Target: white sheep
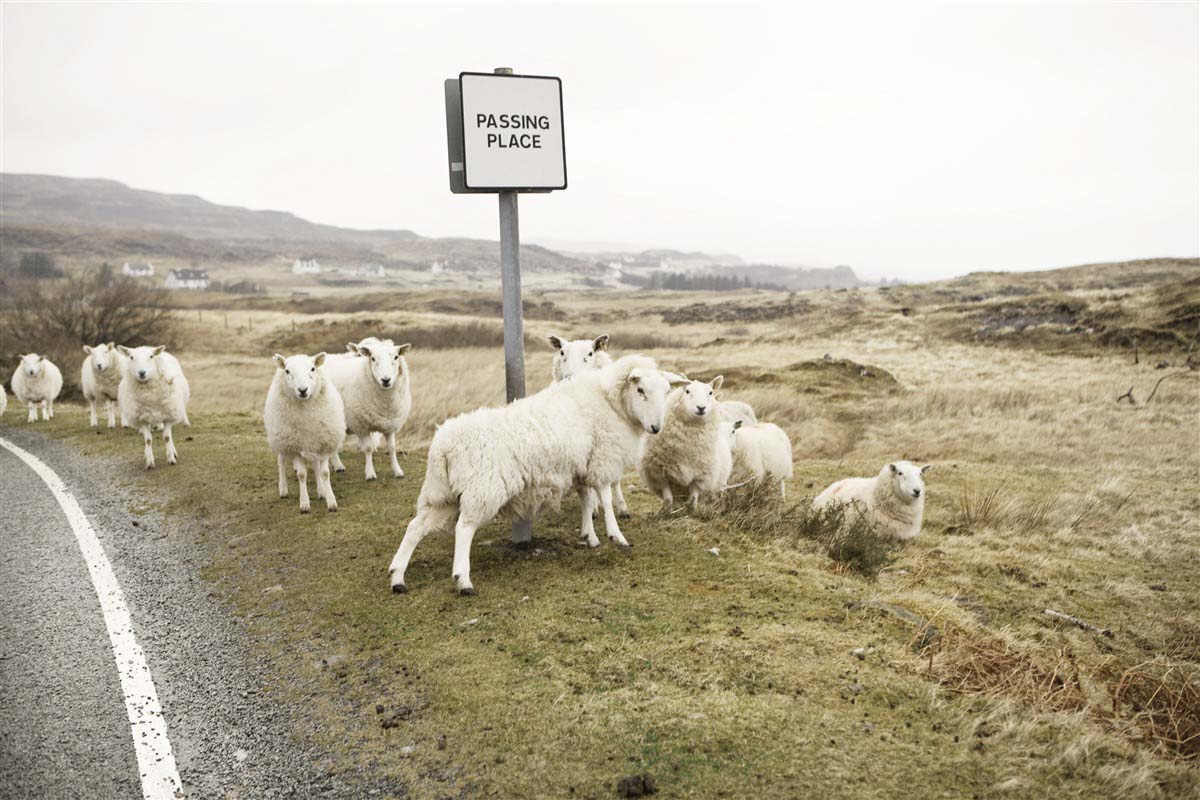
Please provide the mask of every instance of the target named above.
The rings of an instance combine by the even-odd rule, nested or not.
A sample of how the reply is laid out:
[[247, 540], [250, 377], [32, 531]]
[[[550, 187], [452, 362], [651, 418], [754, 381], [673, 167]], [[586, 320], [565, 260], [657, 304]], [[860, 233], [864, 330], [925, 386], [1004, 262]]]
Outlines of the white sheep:
[[638, 468], [639, 473], [648, 489], [662, 498], [664, 511], [671, 511], [676, 490], [685, 494], [693, 511], [698, 508], [701, 496], [714, 494], [723, 490], [728, 482], [732, 468], [732, 458], [728, 441], [721, 436], [721, 421], [716, 393], [723, 381], [723, 376], [718, 376], [710, 382], [692, 381], [686, 386], [673, 390], [669, 398], [663, 434], [644, 441]]
[[[374, 452], [385, 438], [387, 443], [392, 473], [395, 478], [405, 477], [398, 460], [396, 436], [409, 416], [412, 404], [410, 373], [404, 353], [410, 349], [410, 344], [394, 345], [392, 341], [369, 337], [356, 344], [348, 344], [349, 352], [329, 357], [326, 362], [325, 372], [344, 401], [347, 432], [357, 438], [359, 450], [365, 455], [365, 478], [369, 481], [377, 478], [373, 460]], [[340, 472], [346, 468], [336, 452], [332, 459], [334, 469]]]
[[145, 346], [133, 348], [118, 345], [117, 350], [128, 359], [118, 389], [118, 401], [122, 422], [141, 431], [143, 436], [146, 470], [156, 467], [152, 444], [152, 428], [161, 425], [168, 463], [174, 465], [179, 458], [172, 436], [172, 425], [177, 424], [191, 425], [187, 413], [187, 405], [190, 398], [190, 387], [177, 359], [162, 346], [155, 347]]
[[452, 575], [460, 594], [475, 594], [470, 577], [469, 549], [476, 530], [501, 513], [527, 518], [575, 488], [582, 503], [581, 530], [590, 547], [599, 545], [591, 518], [592, 489], [600, 496], [607, 536], [619, 546], [628, 547], [613, 511], [611, 489], [645, 433], [657, 434], [662, 428], [670, 381], [683, 378], [657, 370], [654, 360], [640, 356], [625, 356], [606, 369], [588, 371], [504, 407], [484, 408], [450, 419], [438, 429], [429, 448], [426, 474], [416, 506], [416, 512], [388, 569], [393, 592], [406, 592], [405, 573], [415, 547], [429, 532], [454, 526], [456, 539]]
[[116, 349], [114, 343], [110, 342], [93, 346], [84, 345], [83, 350], [87, 355], [81, 367], [81, 386], [84, 399], [89, 403], [89, 419], [91, 427], [98, 427], [97, 403], [103, 402], [106, 408], [109, 428], [116, 428], [116, 410], [119, 386], [124, 370], [125, 356]]
[[555, 352], [552, 363], [552, 379], [556, 382], [564, 380], [585, 369], [598, 369], [611, 365], [612, 359], [606, 351], [609, 339], [608, 334], [603, 334], [592, 339], [569, 340], [556, 335], [549, 335], [548, 340]]
[[14, 395], [17, 401], [28, 405], [28, 423], [37, 421], [37, 410], [40, 405], [43, 421], [48, 420], [54, 417], [53, 403], [61, 391], [63, 383], [61, 370], [48, 359], [35, 353], [20, 355], [20, 365], [12, 377], [11, 383]]
[[[548, 340], [555, 353], [552, 364], [552, 376], [555, 383], [569, 379], [583, 370], [604, 368], [612, 364], [611, 356], [606, 352], [609, 340], [609, 334], [603, 334], [592, 339], [567, 340], [557, 335], [549, 335]], [[613, 486], [615, 506], [618, 516], [629, 516], [628, 506], [619, 480]], [[598, 508], [598, 498], [594, 498], [594, 508]]]
[[786, 498], [786, 481], [793, 477], [793, 449], [789, 437], [781, 428], [771, 423], [758, 423], [752, 406], [740, 401], [722, 401], [719, 409], [723, 418], [740, 422], [733, 448], [733, 468], [730, 481], [736, 485], [752, 482], [762, 482], [779, 483], [782, 497]]
[[346, 426], [343, 399], [325, 373], [326, 353], [320, 353], [315, 356], [297, 355], [286, 358], [278, 353], [273, 356], [277, 368], [268, 392], [263, 414], [268, 444], [277, 457], [279, 497], [288, 497], [286, 466], [291, 459], [298, 480], [301, 514], [310, 512], [306, 461], [311, 461], [314, 467], [317, 496], [325, 499], [328, 511], [337, 511], [337, 504], [330, 480], [330, 461], [344, 443]]
[[835, 505], [845, 505], [849, 520], [864, 519], [881, 533], [903, 540], [915, 538], [921, 531], [926, 493], [924, 475], [932, 465], [918, 467], [907, 461], [897, 461], [884, 466], [878, 475], [872, 478], [850, 478], [837, 481], [820, 493], [813, 501], [813, 508], [818, 510]]

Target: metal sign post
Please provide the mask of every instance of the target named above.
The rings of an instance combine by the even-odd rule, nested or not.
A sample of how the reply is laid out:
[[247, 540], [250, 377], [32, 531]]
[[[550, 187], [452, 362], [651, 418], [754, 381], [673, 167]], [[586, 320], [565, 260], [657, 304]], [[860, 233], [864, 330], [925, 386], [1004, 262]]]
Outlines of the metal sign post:
[[[492, 74], [465, 72], [445, 82], [446, 115], [451, 192], [458, 193], [498, 193], [505, 367], [507, 402], [512, 402], [525, 396], [524, 352], [519, 247], [518, 192], [547, 192], [567, 187], [561, 84], [555, 77], [512, 75], [512, 68], [496, 68]], [[512, 525], [512, 541], [520, 546], [530, 544], [532, 537], [530, 520], [519, 520]]]

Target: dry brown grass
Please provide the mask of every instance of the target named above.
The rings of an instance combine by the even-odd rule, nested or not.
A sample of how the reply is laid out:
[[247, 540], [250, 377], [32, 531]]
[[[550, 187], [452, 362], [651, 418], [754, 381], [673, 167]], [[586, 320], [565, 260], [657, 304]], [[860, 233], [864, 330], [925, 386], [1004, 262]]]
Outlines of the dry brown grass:
[[1112, 708], [1114, 715], [1132, 724], [1150, 743], [1184, 759], [1200, 761], [1200, 669], [1194, 664], [1179, 663], [1159, 658], [1135, 666], [1125, 671], [1112, 688]]

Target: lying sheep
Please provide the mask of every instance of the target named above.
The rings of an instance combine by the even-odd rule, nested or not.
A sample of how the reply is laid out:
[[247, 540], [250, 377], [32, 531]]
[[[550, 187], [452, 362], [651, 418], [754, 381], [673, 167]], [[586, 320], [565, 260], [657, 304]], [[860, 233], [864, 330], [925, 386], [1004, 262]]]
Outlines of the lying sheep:
[[603, 334], [593, 339], [568, 340], [556, 335], [549, 336], [548, 340], [552, 348], [556, 350], [552, 363], [552, 377], [554, 382], [565, 380], [585, 369], [598, 369], [611, 365], [612, 359], [606, 351], [609, 339], [608, 334]]
[[660, 436], [645, 439], [638, 465], [639, 473], [648, 489], [662, 498], [664, 511], [672, 510], [675, 492], [685, 493], [693, 511], [697, 509], [702, 496], [714, 494], [725, 488], [732, 469], [732, 458], [727, 441], [723, 444], [716, 391], [722, 384], [724, 377], [718, 376], [708, 383], [693, 380], [685, 387], [674, 389], [669, 397], [664, 430]]
[[[369, 337], [356, 344], [348, 344], [349, 352], [328, 358], [324, 370], [344, 401], [347, 432], [357, 437], [359, 450], [365, 454], [365, 477], [368, 482], [377, 478], [373, 462], [373, 454], [382, 441], [381, 437], [386, 438], [393, 477], [402, 478], [404, 473], [398, 461], [396, 436], [409, 416], [412, 403], [409, 368], [403, 354], [411, 348], [410, 344], [394, 345], [392, 341]], [[346, 468], [336, 452], [333, 457], [333, 467], [340, 472]]]
[[429, 532], [454, 526], [456, 539], [452, 575], [460, 594], [475, 594], [470, 577], [469, 549], [476, 530], [501, 513], [527, 518], [546, 505], [556, 503], [567, 490], [578, 490], [582, 504], [581, 529], [590, 546], [599, 546], [591, 519], [593, 489], [599, 494], [609, 539], [628, 548], [613, 511], [611, 488], [645, 433], [657, 434], [662, 428], [669, 383], [682, 377], [659, 371], [651, 358], [627, 355], [603, 370], [590, 370], [504, 407], [484, 408], [450, 419], [437, 430], [428, 453], [427, 470], [413, 518], [388, 569], [393, 592], [406, 592], [405, 573], [415, 547]]
[[875, 478], [850, 478], [837, 481], [818, 495], [813, 502], [813, 509], [821, 509], [836, 505], [846, 506], [849, 519], [865, 519], [881, 533], [903, 540], [914, 538], [920, 533], [926, 496], [924, 474], [932, 465], [918, 467], [907, 461], [899, 461], [886, 465]]
[[110, 342], [93, 346], [84, 345], [83, 349], [87, 356], [84, 360], [81, 369], [81, 384], [83, 396], [89, 405], [89, 419], [91, 427], [98, 427], [97, 410], [97, 402], [103, 402], [106, 408], [109, 428], [116, 428], [116, 410], [118, 395], [118, 389], [124, 369], [123, 363], [125, 358], [115, 347], [114, 343]]
[[343, 399], [325, 373], [326, 353], [320, 353], [315, 356], [297, 355], [286, 358], [278, 353], [273, 356], [277, 368], [268, 392], [263, 417], [269, 446], [277, 455], [279, 497], [288, 497], [286, 470], [287, 460], [291, 460], [298, 481], [301, 513], [310, 512], [310, 501], [308, 492], [306, 460], [314, 463], [317, 497], [325, 499], [329, 513], [338, 510], [330, 479], [330, 461], [344, 443], [346, 426]]
[[43, 421], [53, 418], [53, 404], [61, 391], [63, 383], [61, 370], [48, 359], [34, 352], [20, 356], [20, 366], [12, 376], [11, 385], [17, 402], [27, 404], [28, 408], [27, 422], [32, 423], [37, 421], [37, 410], [40, 405]]
[[720, 412], [723, 418], [737, 420], [739, 426], [733, 449], [733, 468], [730, 480], [736, 485], [751, 482], [762, 482], [779, 483], [782, 497], [786, 498], [786, 481], [793, 477], [793, 450], [789, 437], [782, 429], [771, 423], [758, 423], [753, 410], [748, 404], [738, 401], [728, 401], [720, 403]]
[[[609, 340], [609, 334], [603, 334], [592, 339], [567, 340], [555, 335], [548, 336], [549, 343], [556, 351], [552, 364], [552, 376], [555, 383], [567, 380], [582, 371], [590, 369], [601, 369], [612, 364], [612, 359], [606, 351]], [[630, 516], [620, 481], [613, 484], [616, 510], [619, 516]], [[594, 498], [594, 507], [598, 507], [598, 498]]]
[[191, 425], [186, 412], [190, 394], [190, 387], [177, 359], [161, 346], [156, 347], [144, 346], [133, 348], [118, 345], [117, 350], [128, 359], [118, 389], [118, 400], [122, 421], [129, 426], [139, 428], [143, 436], [146, 470], [156, 467], [152, 444], [152, 427], [161, 425], [168, 464], [177, 464], [178, 455], [172, 436], [172, 425], [177, 424]]

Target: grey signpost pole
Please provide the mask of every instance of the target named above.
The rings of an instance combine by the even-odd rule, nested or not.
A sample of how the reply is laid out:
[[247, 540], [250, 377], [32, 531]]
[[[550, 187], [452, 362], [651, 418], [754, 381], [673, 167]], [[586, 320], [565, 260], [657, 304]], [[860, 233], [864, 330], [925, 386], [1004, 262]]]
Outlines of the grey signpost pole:
[[[499, 208], [502, 294], [506, 388], [506, 400], [510, 403], [525, 396], [524, 346], [519, 253], [520, 240], [519, 233], [518, 194], [514, 191], [502, 191], [498, 194]], [[532, 543], [531, 520], [521, 519], [513, 523], [511, 537], [514, 544], [522, 545]], [[497, 74], [512, 74], [512, 68], [499, 67], [493, 71]]]

